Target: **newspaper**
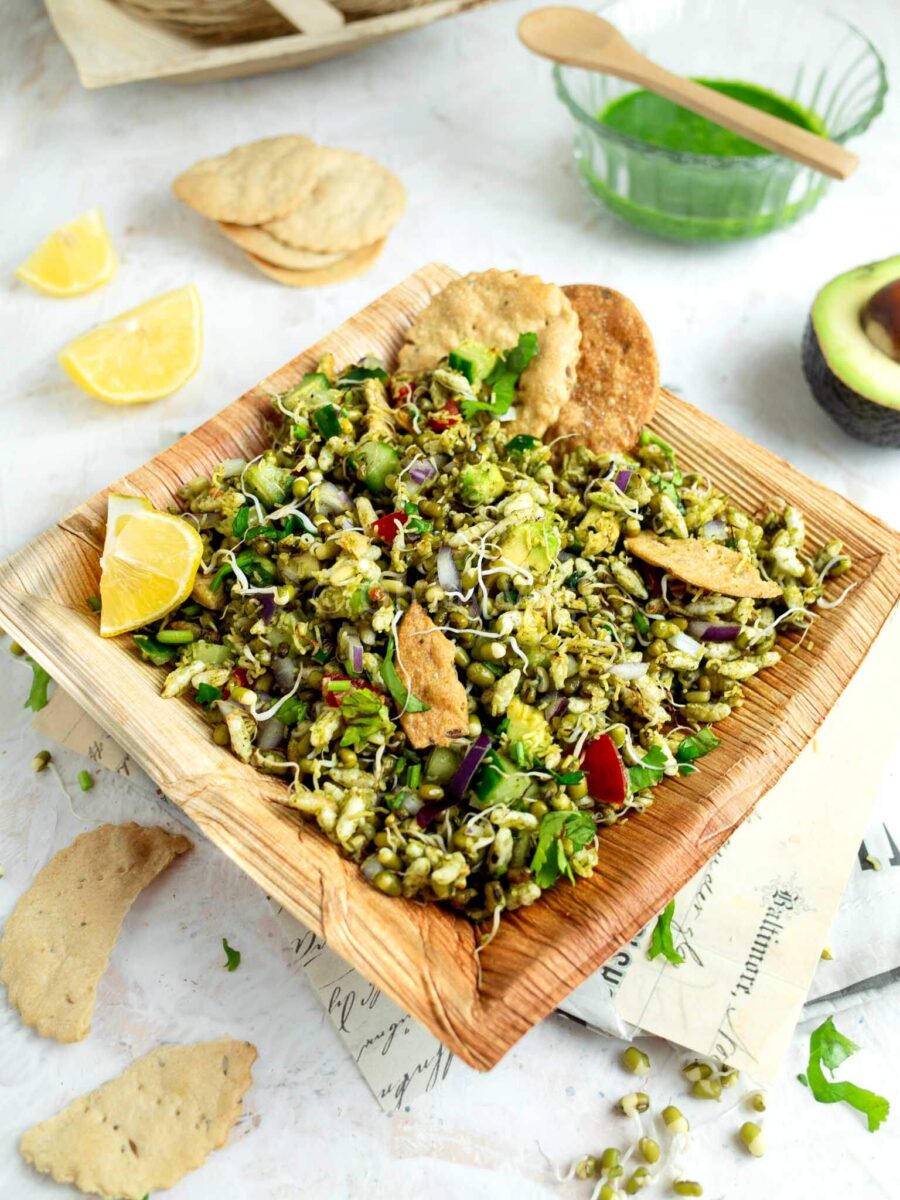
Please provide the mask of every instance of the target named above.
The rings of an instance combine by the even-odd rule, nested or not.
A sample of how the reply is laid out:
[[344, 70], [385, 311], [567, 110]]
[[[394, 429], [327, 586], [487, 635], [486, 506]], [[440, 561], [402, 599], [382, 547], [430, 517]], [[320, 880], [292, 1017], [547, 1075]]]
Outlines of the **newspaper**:
[[[900, 658], [900, 619], [891, 620], [816, 736], [711, 861], [675, 896], [674, 941], [685, 962], [677, 966], [646, 956], [650, 925], [565, 1000], [560, 1012], [603, 1033], [629, 1038], [640, 1032], [653, 1033], [694, 1052], [720, 1057], [764, 1082], [776, 1075], [825, 947], [833, 941], [837, 953], [818, 972], [812, 998], [826, 1011], [900, 978], [900, 869], [900, 853], [885, 816], [869, 827], [869, 814], [882, 784], [895, 737], [893, 709], [880, 701], [892, 692], [891, 669]], [[392, 1111], [439, 1085], [453, 1062], [448, 1050], [288, 913], [272, 904], [287, 944], [383, 1110]], [[59, 689], [33, 723], [42, 733], [122, 775], [137, 771], [123, 750]], [[846, 901], [835, 921], [849, 872], [856, 867]]]

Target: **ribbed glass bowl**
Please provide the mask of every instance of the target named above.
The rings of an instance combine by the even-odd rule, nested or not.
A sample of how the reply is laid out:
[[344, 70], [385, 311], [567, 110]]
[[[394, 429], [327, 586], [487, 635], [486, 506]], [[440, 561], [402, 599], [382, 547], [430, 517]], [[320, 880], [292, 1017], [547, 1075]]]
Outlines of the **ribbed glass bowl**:
[[[596, 11], [616, 26], [637, 49], [666, 68], [682, 75], [754, 83], [794, 100], [822, 117], [831, 138], [843, 144], [863, 132], [882, 109], [887, 86], [884, 62], [868, 38], [853, 25], [817, 7], [792, 0], [614, 0]], [[819, 203], [830, 181], [823, 175], [775, 155], [723, 157], [682, 152], [654, 146], [602, 124], [597, 117], [611, 101], [635, 88], [633, 84], [582, 69], [554, 67], [557, 94], [576, 120], [574, 151], [579, 176], [597, 201], [624, 220], [660, 236], [683, 240], [725, 240], [759, 235], [792, 223]]]

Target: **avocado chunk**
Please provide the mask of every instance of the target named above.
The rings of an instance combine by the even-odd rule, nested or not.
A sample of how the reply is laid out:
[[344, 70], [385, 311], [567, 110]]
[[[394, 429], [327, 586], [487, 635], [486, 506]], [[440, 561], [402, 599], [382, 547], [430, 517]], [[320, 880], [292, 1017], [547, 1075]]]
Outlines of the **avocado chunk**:
[[243, 489], [253, 494], [270, 509], [276, 508], [287, 501], [294, 480], [291, 470], [277, 466], [274, 452], [268, 451], [246, 467], [243, 474]]
[[519, 742], [523, 744], [527, 758], [532, 762], [546, 754], [552, 746], [552, 733], [545, 717], [538, 709], [514, 697], [510, 702], [506, 714], [508, 719], [507, 734], [510, 743]]
[[485, 345], [471, 340], [464, 340], [449, 356], [449, 364], [452, 369], [461, 372], [475, 388], [489, 376], [499, 361], [499, 356]]
[[532, 783], [531, 777], [517, 768], [508, 758], [496, 751], [490, 751], [474, 780], [473, 789], [472, 806], [480, 810], [496, 804], [503, 804], [515, 807], [528, 790]]
[[521, 566], [538, 575], [546, 574], [560, 553], [561, 547], [561, 539], [559, 531], [549, 519], [538, 521], [530, 521], [517, 526], [505, 533], [501, 540], [500, 546], [503, 557], [514, 566]]
[[473, 506], [492, 503], [498, 499], [506, 489], [506, 482], [498, 466], [493, 463], [485, 463], [466, 467], [460, 474], [458, 489], [462, 499], [467, 504]]
[[814, 301], [804, 335], [802, 354], [804, 373], [817, 403], [851, 436], [878, 445], [900, 447], [900, 254], [844, 273], [824, 285]]

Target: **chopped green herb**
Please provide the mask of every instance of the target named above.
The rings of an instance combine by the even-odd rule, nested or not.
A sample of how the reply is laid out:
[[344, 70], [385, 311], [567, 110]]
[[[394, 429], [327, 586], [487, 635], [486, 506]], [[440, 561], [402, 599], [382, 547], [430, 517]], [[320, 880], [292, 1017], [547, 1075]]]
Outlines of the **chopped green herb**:
[[419, 786], [421, 778], [421, 764], [417, 763], [411, 763], [407, 770], [406, 781], [407, 786], [414, 789]]
[[704, 756], [721, 744], [718, 738], [708, 726], [685, 738], [678, 747], [675, 756], [679, 766], [679, 774], [684, 775], [692, 773], [697, 769], [692, 765], [693, 760]]
[[516, 347], [510, 350], [504, 357], [507, 370], [517, 376], [521, 375], [539, 351], [537, 333], [530, 332], [519, 335]]
[[392, 730], [388, 711], [381, 695], [367, 688], [353, 688], [345, 695], [340, 707], [341, 716], [348, 722], [340, 741], [340, 746], [345, 748], [363, 745], [380, 732], [390, 737]]
[[25, 703], [24, 707], [36, 713], [48, 704], [48, 686], [51, 681], [50, 675], [33, 659], [29, 656], [26, 660], [32, 668], [32, 682], [28, 698]]
[[799, 1083], [803, 1086], [809, 1088], [809, 1081], [805, 1072], [799, 1072], [796, 1077]]
[[412, 713], [428, 711], [430, 706], [424, 703], [412, 694], [403, 683], [394, 664], [395, 643], [393, 637], [389, 639], [387, 651], [380, 665], [380, 675], [391, 696], [401, 710]]
[[585, 578], [587, 573], [585, 572], [574, 571], [564, 579], [563, 584], [564, 588], [574, 589], [581, 580]]
[[641, 611], [635, 611], [633, 618], [633, 623], [638, 632], [646, 636], [650, 630], [650, 623], [646, 616]]
[[234, 972], [239, 967], [241, 960], [241, 952], [232, 948], [228, 943], [226, 938], [223, 937], [222, 942], [226, 957], [225, 967], [227, 971]]
[[171, 660], [175, 652], [170, 647], [162, 645], [154, 638], [148, 635], [134, 634], [133, 638], [143, 657], [154, 665], [159, 666], [166, 664]]
[[307, 712], [308, 706], [306, 702], [301, 700], [296, 696], [290, 696], [279, 705], [274, 716], [284, 725], [291, 727], [303, 720]]
[[239, 540], [243, 538], [247, 531], [249, 523], [250, 511], [249, 506], [243, 506], [238, 511], [234, 517], [232, 523], [232, 535]]
[[542, 444], [540, 439], [532, 435], [524, 434], [520, 434], [515, 436], [506, 443], [504, 450], [506, 455], [514, 453], [524, 453]]
[[102, 606], [100, 596], [92, 595], [87, 598], [87, 603], [93, 612], [100, 612]]
[[336, 382], [336, 387], [347, 387], [371, 378], [386, 382], [389, 378], [388, 374], [376, 359], [370, 357], [365, 359], [359, 364], [343, 372]]
[[468, 420], [475, 412], [484, 411], [498, 417], [503, 416], [508, 412], [514, 401], [519, 377], [538, 351], [538, 339], [534, 332], [519, 335], [517, 346], [506, 354], [491, 373], [486, 381], [492, 388], [490, 401], [463, 400], [461, 406], [464, 417]]
[[300, 441], [306, 440], [310, 435], [309, 427], [297, 424], [293, 424], [292, 427], [292, 432], [295, 440]]
[[79, 786], [82, 792], [86, 792], [92, 789], [94, 785], [94, 781], [92, 775], [86, 770], [81, 770], [78, 775], [77, 778]]
[[419, 517], [413, 517], [408, 520], [405, 527], [407, 532], [422, 533], [431, 532], [433, 529], [433, 522]]
[[649, 947], [646, 956], [651, 960], [662, 954], [672, 965], [678, 965], [684, 963], [684, 958], [675, 948], [671, 926], [676, 904], [673, 898], [658, 919], [652, 933]]
[[198, 687], [196, 699], [199, 704], [204, 707], [209, 707], [210, 704], [222, 697], [222, 691], [221, 689], [205, 683], [200, 683]]
[[321, 664], [326, 664], [330, 658], [330, 653], [324, 648], [319, 648], [313, 652], [312, 657], [315, 661]]
[[313, 418], [322, 436], [326, 439], [341, 435], [340, 422], [337, 409], [330, 403], [316, 408], [313, 412]]
[[525, 745], [521, 740], [517, 740], [512, 743], [510, 748], [513, 759], [517, 766], [525, 768], [528, 764], [527, 754]]
[[181, 611], [184, 616], [194, 616], [199, 614], [201, 610], [199, 604], [195, 603], [190, 603], [182, 606]]
[[629, 783], [633, 793], [655, 785], [662, 778], [667, 761], [666, 755], [659, 745], [654, 745], [643, 758], [640, 764], [628, 768]]
[[576, 851], [590, 844], [596, 835], [596, 827], [592, 818], [586, 813], [567, 811], [551, 811], [543, 816], [538, 833], [538, 843], [530, 865], [536, 881], [542, 889], [550, 888], [563, 874], [574, 884], [575, 878], [563, 840], [568, 839]]
[[861, 1048], [838, 1031], [830, 1017], [811, 1033], [809, 1059], [806, 1073], [808, 1085], [815, 1099], [821, 1103], [845, 1102], [865, 1115], [869, 1132], [875, 1132], [890, 1113], [890, 1102], [885, 1098], [849, 1082], [828, 1080], [825, 1076], [823, 1067], [833, 1073], [848, 1058]]
[[567, 787], [579, 784], [585, 778], [585, 772], [581, 770], [576, 770], [560, 773], [544, 766], [540, 769], [547, 771], [557, 783]]

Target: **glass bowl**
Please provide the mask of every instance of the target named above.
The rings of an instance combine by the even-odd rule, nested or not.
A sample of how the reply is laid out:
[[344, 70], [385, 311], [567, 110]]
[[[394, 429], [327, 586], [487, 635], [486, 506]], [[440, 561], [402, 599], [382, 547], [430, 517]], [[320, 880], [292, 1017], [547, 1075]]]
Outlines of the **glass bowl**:
[[[615, 0], [597, 10], [646, 56], [680, 75], [760, 84], [821, 116], [832, 139], [843, 144], [863, 132], [882, 109], [887, 85], [884, 63], [869, 39], [853, 25], [813, 5], [775, 0]], [[723, 240], [760, 235], [791, 223], [817, 205], [830, 182], [825, 176], [774, 154], [726, 157], [682, 152], [652, 145], [603, 124], [597, 117], [613, 100], [634, 89], [634, 85], [606, 75], [558, 65], [553, 69], [557, 93], [577, 122], [574, 152], [579, 176], [599, 203], [626, 221], [658, 235], [681, 240]]]

